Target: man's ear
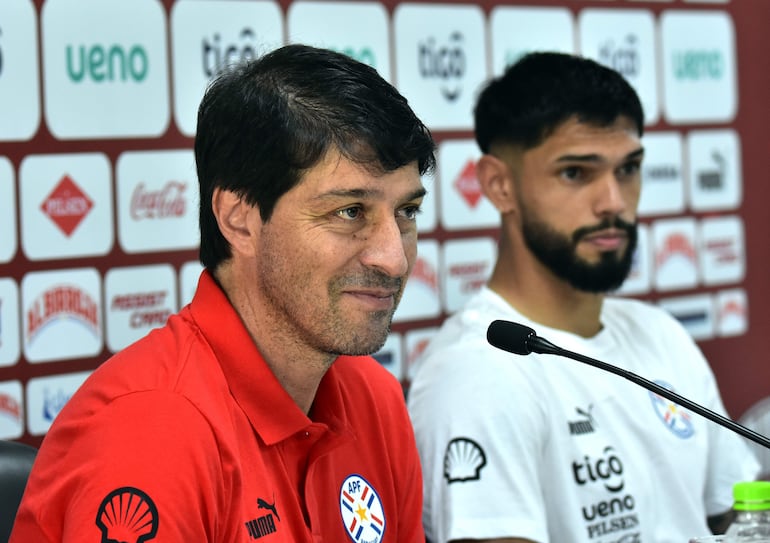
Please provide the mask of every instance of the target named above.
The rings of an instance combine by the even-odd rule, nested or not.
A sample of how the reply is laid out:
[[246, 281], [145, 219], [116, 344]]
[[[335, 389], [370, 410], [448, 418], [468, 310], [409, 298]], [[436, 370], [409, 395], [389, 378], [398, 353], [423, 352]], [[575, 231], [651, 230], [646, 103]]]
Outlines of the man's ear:
[[252, 256], [255, 252], [255, 237], [257, 233], [256, 229], [261, 223], [258, 208], [247, 203], [243, 198], [232, 191], [216, 187], [212, 196], [212, 209], [220, 230], [234, 252]]
[[502, 159], [490, 154], [484, 154], [478, 161], [476, 165], [476, 175], [482, 191], [484, 194], [501, 214], [515, 210], [516, 207], [515, 202], [512, 172], [509, 166]]

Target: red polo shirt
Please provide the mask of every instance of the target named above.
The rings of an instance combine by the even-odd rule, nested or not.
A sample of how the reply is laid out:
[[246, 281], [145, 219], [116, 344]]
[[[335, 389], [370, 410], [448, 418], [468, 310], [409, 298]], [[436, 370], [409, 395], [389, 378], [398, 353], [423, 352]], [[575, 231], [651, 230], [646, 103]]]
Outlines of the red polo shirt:
[[184, 542], [325, 542], [388, 543], [423, 542], [421, 476], [413, 435], [399, 383], [371, 357], [338, 357], [318, 388], [311, 419], [303, 413], [280, 385], [260, 355], [239, 318], [209, 274], [203, 272], [193, 301], [163, 327], [122, 351], [100, 366], [64, 407], [42, 443], [11, 537], [10, 543], [135, 541]]

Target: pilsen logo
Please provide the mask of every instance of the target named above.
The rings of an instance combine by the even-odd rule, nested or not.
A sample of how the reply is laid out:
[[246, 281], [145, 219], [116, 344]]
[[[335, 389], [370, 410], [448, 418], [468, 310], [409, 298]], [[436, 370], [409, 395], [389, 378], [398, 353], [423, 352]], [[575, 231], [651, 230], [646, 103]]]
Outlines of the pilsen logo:
[[42, 293], [31, 303], [26, 315], [26, 330], [29, 341], [47, 324], [58, 318], [71, 318], [80, 321], [96, 334], [98, 329], [98, 307], [90, 295], [76, 286], [61, 285], [52, 288]]
[[475, 208], [482, 196], [481, 188], [476, 175], [476, 169], [474, 161], [469, 161], [465, 166], [455, 181], [454, 186], [471, 208]]
[[130, 207], [130, 215], [134, 220], [167, 218], [184, 216], [186, 209], [186, 201], [185, 196], [188, 183], [176, 181], [169, 181], [159, 190], [155, 191], [147, 190], [144, 183], [138, 183], [132, 195]]
[[61, 230], [65, 235], [69, 237], [92, 209], [94, 204], [72, 179], [69, 175], [64, 175], [53, 190], [41, 204], [41, 209]]

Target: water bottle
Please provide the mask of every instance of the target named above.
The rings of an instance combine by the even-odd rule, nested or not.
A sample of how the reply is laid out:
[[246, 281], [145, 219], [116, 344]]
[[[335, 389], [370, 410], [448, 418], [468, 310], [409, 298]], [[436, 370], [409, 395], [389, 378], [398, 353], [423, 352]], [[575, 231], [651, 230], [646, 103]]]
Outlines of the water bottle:
[[733, 487], [734, 507], [735, 518], [726, 531], [726, 541], [761, 543], [770, 543], [770, 481], [737, 482]]

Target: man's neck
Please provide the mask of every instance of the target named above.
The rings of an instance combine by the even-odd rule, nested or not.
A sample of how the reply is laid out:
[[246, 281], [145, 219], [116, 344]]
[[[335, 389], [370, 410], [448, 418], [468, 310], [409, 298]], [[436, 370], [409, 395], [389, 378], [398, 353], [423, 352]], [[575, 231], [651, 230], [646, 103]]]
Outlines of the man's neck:
[[291, 327], [276, 321], [272, 313], [261, 309], [264, 305], [257, 289], [249, 287], [255, 283], [245, 278], [234, 279], [233, 274], [238, 273], [232, 268], [225, 267], [217, 271], [217, 280], [233, 307], [240, 317], [250, 336], [266, 363], [282, 386], [298, 406], [305, 414], [309, 414], [322, 378], [337, 357], [326, 353], [321, 353], [286, 333]]
[[488, 283], [488, 287], [500, 296], [521, 314], [533, 322], [555, 329], [566, 331], [584, 337], [591, 337], [597, 334], [602, 328], [600, 316], [605, 295], [579, 291], [540, 265], [506, 266], [503, 261], [510, 262], [514, 259], [502, 259], [498, 262]]

